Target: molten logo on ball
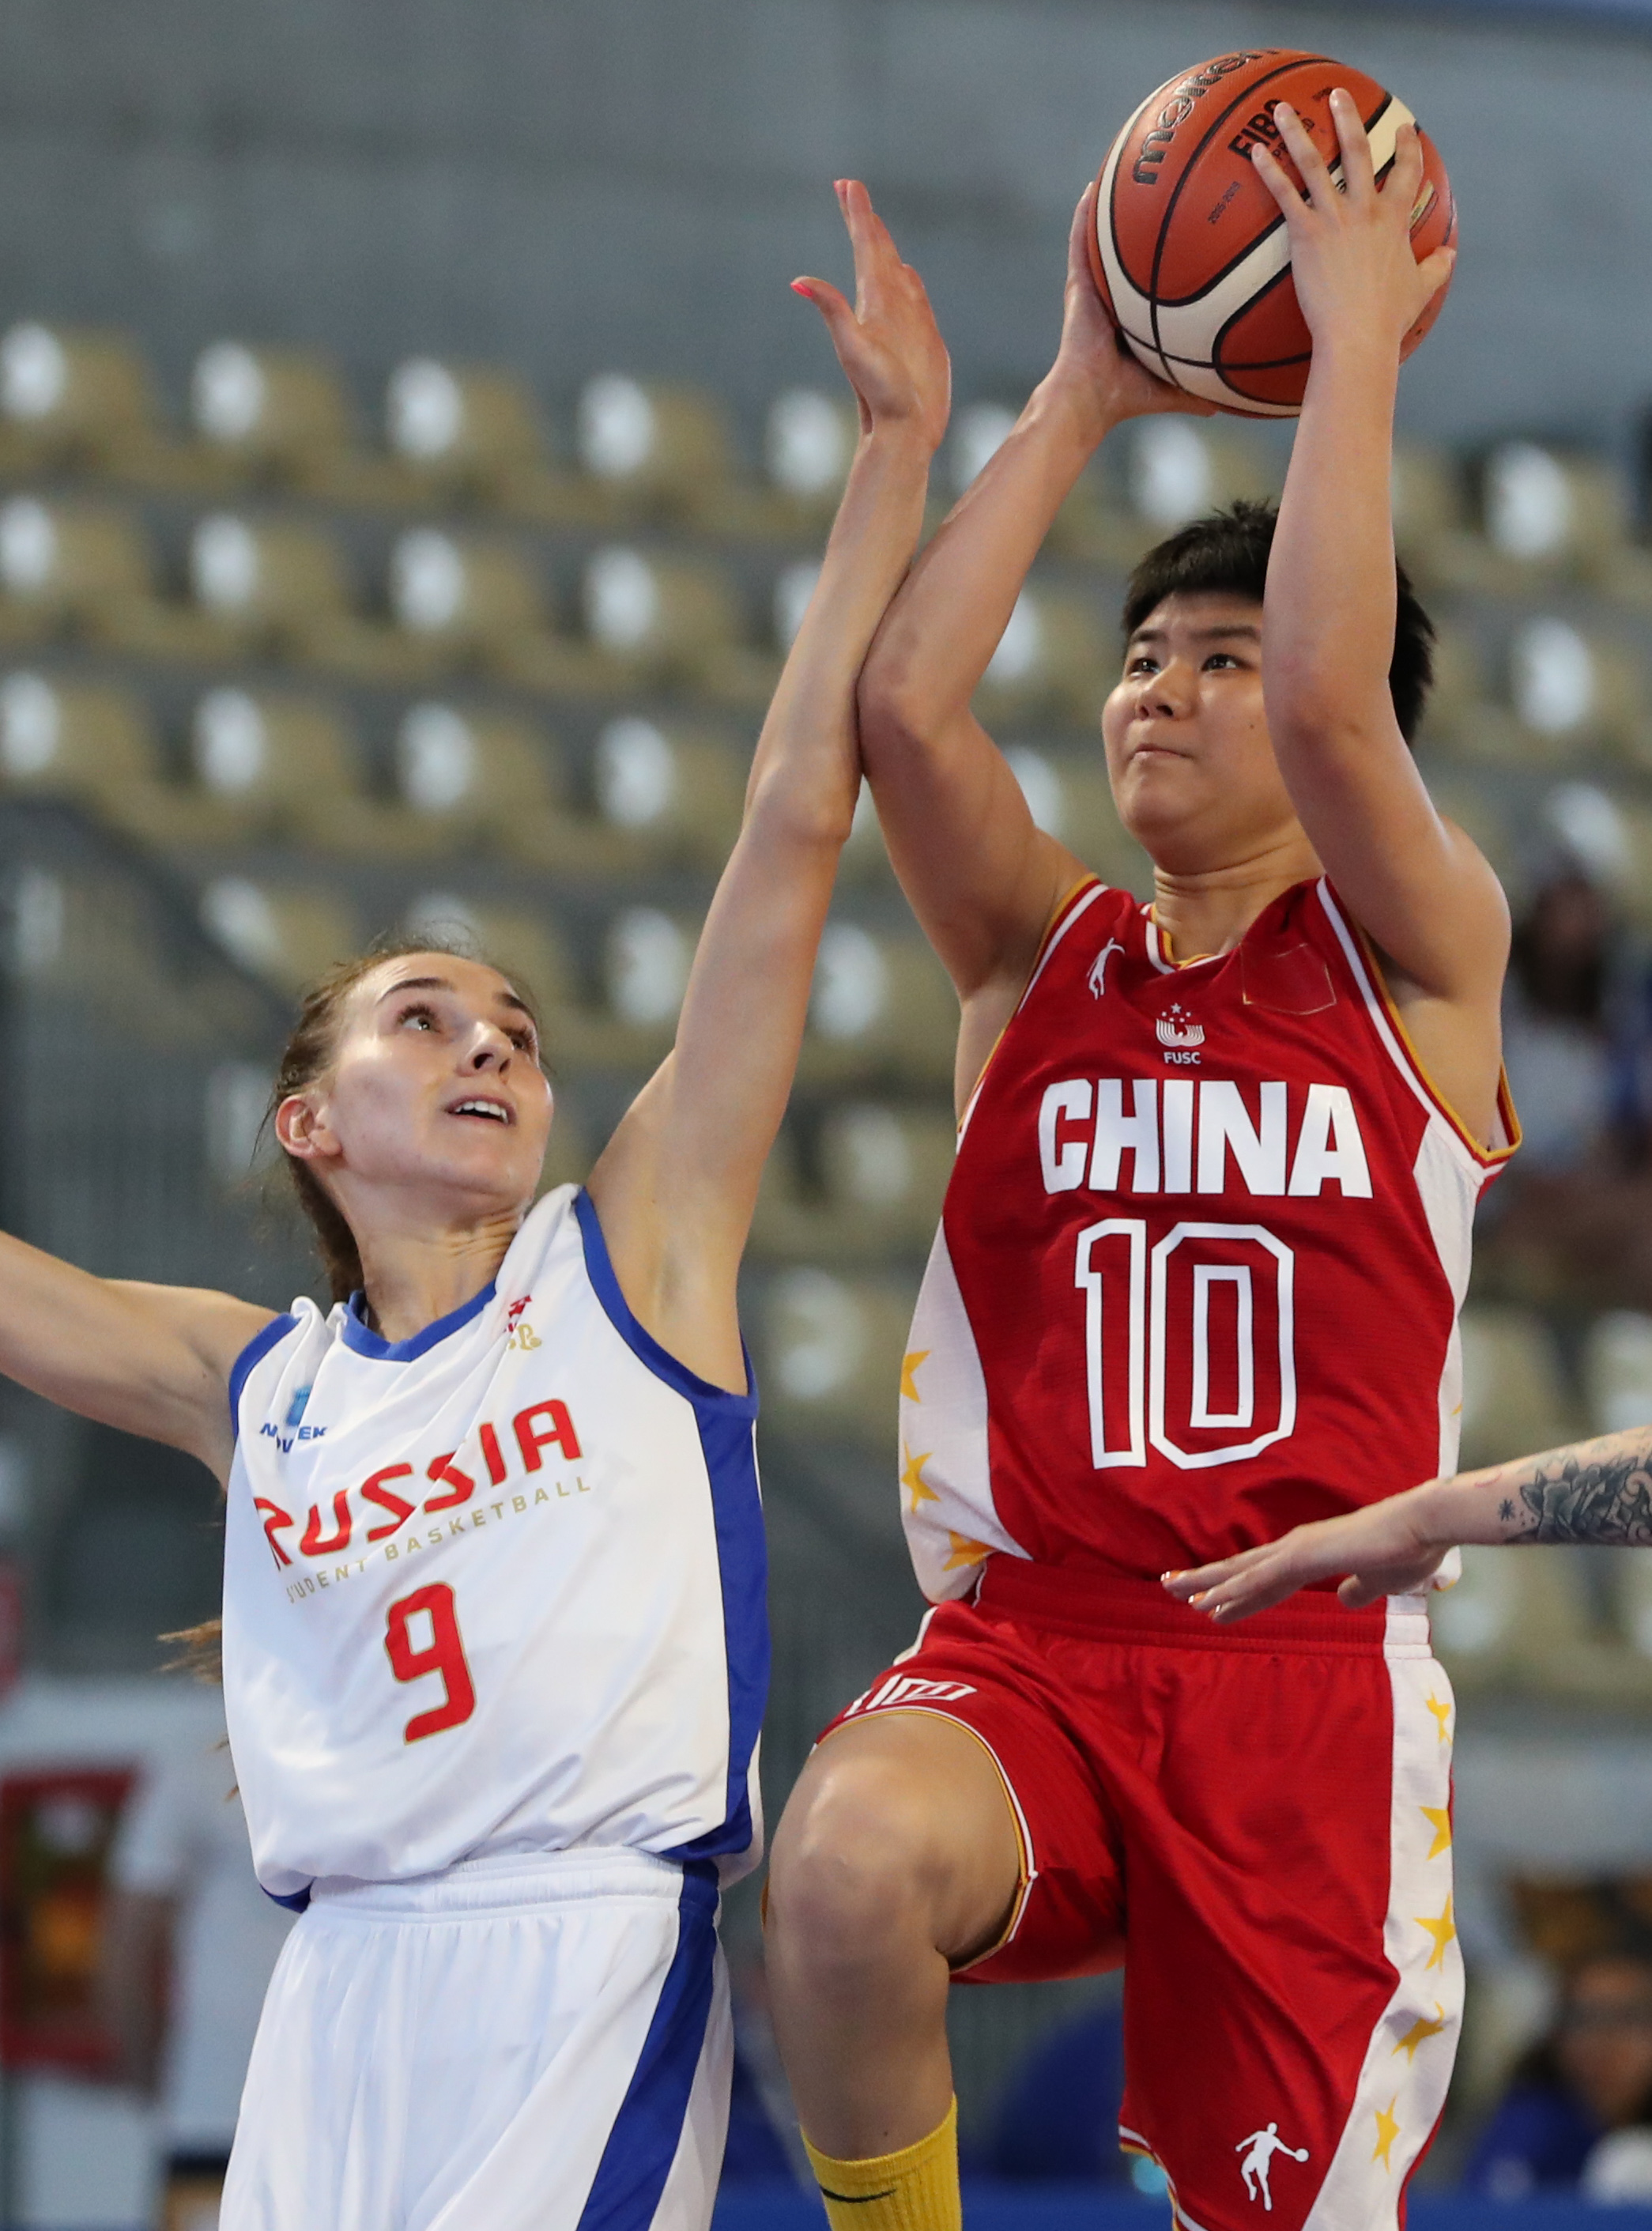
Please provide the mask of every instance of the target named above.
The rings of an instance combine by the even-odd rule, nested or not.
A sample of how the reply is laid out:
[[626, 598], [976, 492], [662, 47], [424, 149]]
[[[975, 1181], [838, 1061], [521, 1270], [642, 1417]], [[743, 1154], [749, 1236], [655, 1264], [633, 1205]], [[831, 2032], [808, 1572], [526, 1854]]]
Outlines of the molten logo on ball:
[[[1379, 182], [1392, 166], [1400, 126], [1415, 120], [1404, 105], [1369, 77], [1322, 55], [1274, 48], [1225, 54], [1168, 81], [1145, 101], [1113, 145], [1101, 172], [1090, 261], [1099, 291], [1128, 346], [1147, 369], [1170, 384], [1240, 415], [1290, 417], [1300, 411], [1312, 347], [1291, 277], [1288, 237], [1281, 211], [1250, 161], [1254, 146], [1266, 144], [1289, 168], [1271, 112], [1281, 100], [1294, 107], [1339, 176], [1341, 161], [1328, 96], [1339, 86], [1351, 93], [1367, 131]], [[1412, 221], [1412, 247], [1419, 262], [1455, 239], [1456, 210], [1440, 154], [1423, 133], [1424, 179]], [[1431, 327], [1446, 294], [1442, 288], [1405, 340], [1408, 355]]]

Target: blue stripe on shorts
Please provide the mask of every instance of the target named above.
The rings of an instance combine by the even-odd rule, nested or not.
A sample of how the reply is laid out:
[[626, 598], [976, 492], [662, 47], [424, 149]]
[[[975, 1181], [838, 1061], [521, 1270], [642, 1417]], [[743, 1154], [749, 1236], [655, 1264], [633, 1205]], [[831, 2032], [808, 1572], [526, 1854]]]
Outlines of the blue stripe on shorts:
[[678, 2148], [704, 2043], [712, 2002], [716, 1944], [717, 1879], [715, 1866], [701, 1859], [685, 1865], [678, 1941], [631, 2080], [616, 2118], [576, 2231], [649, 2231]]

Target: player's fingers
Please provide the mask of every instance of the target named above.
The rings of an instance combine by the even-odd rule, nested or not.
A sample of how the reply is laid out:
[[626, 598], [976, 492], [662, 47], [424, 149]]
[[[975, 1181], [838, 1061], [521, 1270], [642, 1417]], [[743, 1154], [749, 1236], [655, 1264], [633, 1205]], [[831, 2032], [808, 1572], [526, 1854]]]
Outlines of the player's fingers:
[[1383, 191], [1384, 199], [1391, 196], [1397, 204], [1404, 205], [1408, 223], [1423, 182], [1424, 166], [1420, 134], [1414, 122], [1400, 126], [1397, 135], [1395, 158]]
[[1321, 214], [1329, 214], [1335, 209], [1339, 197], [1325, 161], [1297, 112], [1287, 103], [1279, 102], [1272, 111], [1284, 144], [1302, 179], [1310, 204]]
[[1458, 254], [1455, 247], [1443, 247], [1434, 251], [1419, 267], [1419, 275], [1427, 288], [1427, 299], [1431, 301], [1450, 278]]
[[812, 302], [823, 317], [841, 357], [843, 343], [850, 339], [857, 326], [855, 313], [844, 294], [830, 282], [817, 278], [800, 276], [791, 281], [791, 290]]
[[1070, 277], [1089, 277], [1088, 237], [1094, 223], [1094, 208], [1100, 181], [1091, 180], [1076, 204], [1069, 232], [1068, 252], [1068, 273]]
[[1365, 1607], [1390, 1593], [1385, 1580], [1379, 1575], [1364, 1576], [1357, 1573], [1342, 1581], [1338, 1590], [1339, 1598], [1346, 1607], [1352, 1609]]
[[1352, 95], [1344, 88], [1335, 88], [1330, 97], [1330, 107], [1342, 160], [1342, 172], [1345, 199], [1351, 205], [1364, 206], [1376, 199], [1377, 191], [1374, 165], [1368, 135]]
[[1251, 147], [1250, 158], [1254, 168], [1281, 209], [1288, 226], [1300, 221], [1303, 210], [1301, 196], [1297, 185], [1270, 149], [1259, 143]]
[[1182, 1600], [1191, 1600], [1194, 1596], [1208, 1592], [1240, 1575], [1271, 1553], [1272, 1545], [1262, 1545], [1221, 1560], [1213, 1561], [1199, 1568], [1170, 1571], [1161, 1575], [1162, 1585], [1173, 1595]]
[[900, 258], [887, 229], [875, 210], [865, 184], [855, 178], [836, 182], [839, 202], [852, 246], [860, 305], [863, 311], [880, 298], [880, 290], [900, 267]]

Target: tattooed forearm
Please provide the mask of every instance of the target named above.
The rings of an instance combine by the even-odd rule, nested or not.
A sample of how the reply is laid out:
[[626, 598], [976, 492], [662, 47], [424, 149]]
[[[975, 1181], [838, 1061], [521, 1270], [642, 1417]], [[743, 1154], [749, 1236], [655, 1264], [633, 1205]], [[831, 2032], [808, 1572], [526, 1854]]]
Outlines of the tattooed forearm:
[[1558, 1543], [1652, 1546], [1652, 1432], [1640, 1429], [1555, 1451], [1518, 1465], [1505, 1466], [1497, 1485], [1514, 1491], [1499, 1496], [1498, 1512], [1508, 1542], [1538, 1544]]

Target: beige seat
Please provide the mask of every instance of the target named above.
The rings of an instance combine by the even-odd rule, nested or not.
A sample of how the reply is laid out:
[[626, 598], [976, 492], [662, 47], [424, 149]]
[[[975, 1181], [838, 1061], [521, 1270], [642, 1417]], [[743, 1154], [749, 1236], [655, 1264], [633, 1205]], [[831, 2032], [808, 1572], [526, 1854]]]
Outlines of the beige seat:
[[419, 357], [403, 360], [390, 375], [385, 398], [385, 434], [390, 450], [443, 492], [495, 495], [524, 475], [544, 470], [546, 462], [545, 441], [536, 405], [524, 382], [501, 369]]
[[830, 518], [841, 495], [859, 437], [858, 414], [848, 398], [810, 387], [792, 387], [775, 397], [765, 418], [764, 456], [769, 484], [804, 522], [820, 522]]
[[1461, 462], [1449, 453], [1411, 441], [1396, 444], [1391, 478], [1391, 489], [1396, 543], [1400, 558], [1417, 582], [1425, 583], [1438, 578], [1444, 560], [1448, 572], [1450, 540], [1463, 534], [1468, 514], [1467, 483]]
[[398, 728], [395, 749], [395, 782], [404, 818], [428, 849], [460, 849], [481, 844], [503, 850], [528, 863], [585, 879], [619, 874], [645, 864], [640, 847], [568, 805], [555, 747], [537, 727], [519, 715], [425, 700], [410, 706]]
[[760, 1293], [755, 1322], [766, 1415], [796, 1430], [842, 1434], [892, 1448], [895, 1439], [900, 1368], [914, 1299], [910, 1287], [874, 1278], [847, 1277], [809, 1265], [782, 1272], [766, 1284]]
[[1586, 1572], [1577, 1550], [1559, 1548], [1514, 1554], [1496, 1549], [1468, 1547], [1462, 1552], [1462, 1578], [1431, 1604], [1435, 1644], [1455, 1682], [1462, 1685], [1578, 1690], [1597, 1670], [1598, 1646], [1595, 1640]]
[[599, 693], [613, 689], [623, 677], [623, 669], [583, 645], [565, 643], [554, 635], [546, 620], [544, 585], [532, 559], [517, 541], [492, 536], [421, 526], [400, 535], [391, 552], [389, 582], [390, 605], [400, 636], [436, 667], [479, 663], [504, 678], [549, 692]]
[[713, 397], [691, 386], [606, 373], [586, 383], [578, 404], [578, 449], [583, 469], [592, 479], [629, 501], [692, 515], [715, 503], [731, 479], [732, 444], [722, 409]]
[[208, 692], [196, 706], [190, 736], [191, 763], [199, 792], [216, 805], [242, 837], [289, 836], [330, 850], [358, 855], [401, 854], [416, 849], [421, 833], [410, 818], [365, 794], [358, 740], [341, 708], [332, 702], [294, 692], [223, 688]]
[[1509, 699], [1526, 745], [1526, 755], [1556, 763], [1605, 752], [1652, 766], [1652, 708], [1644, 661], [1629, 642], [1552, 613], [1523, 620], [1511, 638], [1508, 670]]
[[236, 964], [290, 995], [356, 951], [360, 942], [359, 927], [352, 907], [336, 888], [289, 885], [232, 874], [214, 878], [203, 889], [198, 908], [203, 926]]
[[1486, 543], [1517, 579], [1558, 573], [1591, 575], [1600, 572], [1625, 541], [1628, 500], [1620, 475], [1602, 458], [1520, 440], [1500, 444], [1488, 455], [1482, 470], [1481, 517]]
[[1642, 1426], [1652, 1426], [1652, 1316], [1623, 1310], [1604, 1314], [1590, 1327], [1584, 1344], [1583, 1369], [1589, 1432], [1598, 1434], [1614, 1433]]
[[952, 1069], [958, 1019], [956, 993], [926, 944], [914, 934], [894, 935], [838, 919], [826, 926], [816, 968], [802, 1073], [813, 1083], [842, 1082], [881, 1073], [933, 1085], [947, 1083]]
[[1152, 896], [1152, 862], [1119, 821], [1099, 737], [1087, 752], [1053, 753], [1023, 746], [1010, 746], [1005, 753], [1037, 825], [1072, 850], [1109, 884]]
[[956, 1125], [945, 1108], [911, 1108], [870, 1102], [851, 1102], [834, 1107], [823, 1120], [818, 1146], [826, 1200], [832, 1212], [874, 1223], [891, 1248], [929, 1245], [957, 1154]]
[[1101, 705], [1117, 677], [1095, 599], [1031, 583], [1020, 595], [978, 690], [977, 705], [988, 727], [1038, 713], [1055, 713], [1091, 726], [1099, 720]]
[[1240, 498], [1266, 498], [1276, 494], [1281, 475], [1275, 455], [1255, 436], [1230, 421], [1204, 421], [1171, 415], [1145, 417], [1134, 422], [1126, 460], [1125, 482], [1127, 502], [1137, 519], [1158, 535], [1167, 535], [1194, 519]]
[[149, 368], [136, 346], [123, 334], [26, 320], [13, 325], [0, 340], [0, 417], [23, 457], [118, 466], [155, 438], [154, 398]]
[[659, 855], [713, 869], [721, 866], [740, 827], [748, 766], [745, 758], [726, 737], [630, 715], [610, 721], [600, 731], [592, 766], [597, 812], [610, 828], [642, 842]]
[[152, 561], [142, 527], [135, 514], [107, 502], [17, 495], [0, 505], [0, 585], [9, 600], [56, 617], [86, 620], [123, 601], [145, 598], [152, 592]]
[[739, 610], [731, 584], [712, 559], [648, 553], [630, 546], [608, 545], [593, 553], [584, 567], [581, 604], [588, 637], [604, 655], [636, 676], [704, 689], [716, 684], [742, 647]]
[[198, 607], [254, 645], [291, 642], [319, 622], [349, 614], [352, 599], [340, 551], [326, 530], [309, 523], [224, 512], [210, 514], [197, 522], [190, 540], [189, 562], [191, 590]]
[[1464, 1310], [1462, 1320], [1463, 1368], [1461, 1464], [1465, 1467], [1481, 1466], [1533, 1450], [1552, 1446], [1569, 1437], [1577, 1424], [1562, 1377], [1552, 1337], [1539, 1316], [1519, 1308], [1477, 1304]]
[[352, 446], [352, 406], [336, 369], [320, 354], [296, 348], [254, 346], [235, 340], [221, 340], [203, 350], [195, 365], [190, 385], [190, 417], [203, 443], [239, 461], [248, 472], [270, 474], [301, 483], [323, 482]]
[[166, 1024], [174, 1023], [156, 919], [135, 879], [23, 862], [9, 874], [4, 954], [8, 972], [42, 990], [69, 995], [126, 1034], [145, 1038], [158, 1009], [165, 1009]]

